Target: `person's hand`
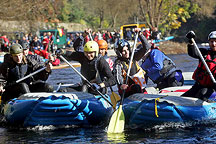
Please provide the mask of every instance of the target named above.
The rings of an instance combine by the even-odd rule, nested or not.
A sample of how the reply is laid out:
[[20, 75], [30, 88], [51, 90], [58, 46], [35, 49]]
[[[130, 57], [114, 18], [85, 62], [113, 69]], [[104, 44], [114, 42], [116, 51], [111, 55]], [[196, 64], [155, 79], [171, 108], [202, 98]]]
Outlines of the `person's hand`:
[[135, 28], [134, 31], [136, 32], [140, 32], [141, 30], [141, 28]]
[[88, 33], [92, 33], [92, 30], [90, 29], [88, 29]]
[[65, 51], [62, 49], [57, 49], [55, 52], [56, 55], [61, 55], [65, 54]]
[[192, 38], [195, 38], [195, 32], [194, 31], [189, 31], [186, 35], [186, 39], [187, 37], [190, 41]]
[[186, 38], [188, 39], [189, 44], [193, 44], [192, 39], [195, 38], [195, 34], [194, 31], [190, 31], [186, 34]]
[[53, 67], [51, 62], [50, 62], [46, 64], [46, 69], [44, 69], [48, 72], [51, 72], [51, 70]]
[[56, 60], [54, 58], [53, 55], [50, 54], [49, 57], [49, 61], [52, 62]]
[[102, 87], [101, 86], [95, 83], [92, 83], [92, 87], [94, 90], [98, 90]]
[[123, 84], [119, 87], [123, 90], [125, 90], [129, 87], [128, 86], [127, 84]]
[[5, 90], [3, 86], [3, 85], [0, 84], [0, 93], [3, 93]]

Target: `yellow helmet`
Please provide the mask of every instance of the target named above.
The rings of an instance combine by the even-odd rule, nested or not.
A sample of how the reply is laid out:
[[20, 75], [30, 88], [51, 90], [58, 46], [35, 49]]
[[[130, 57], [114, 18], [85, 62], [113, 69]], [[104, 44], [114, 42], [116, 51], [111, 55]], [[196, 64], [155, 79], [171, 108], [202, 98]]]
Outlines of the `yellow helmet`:
[[98, 44], [96, 43], [98, 42], [93, 41], [89, 41], [85, 44], [84, 48], [84, 52], [96, 52], [96, 56], [98, 56], [99, 48]]

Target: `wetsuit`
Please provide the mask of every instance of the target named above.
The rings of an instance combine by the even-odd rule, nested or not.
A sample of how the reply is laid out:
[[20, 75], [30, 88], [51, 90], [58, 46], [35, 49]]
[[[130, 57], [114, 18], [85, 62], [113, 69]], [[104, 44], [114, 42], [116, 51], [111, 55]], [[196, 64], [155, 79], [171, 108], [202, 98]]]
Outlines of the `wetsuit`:
[[21, 95], [22, 94], [30, 92], [51, 92], [53, 91], [53, 87], [48, 84], [43, 81], [47, 80], [50, 73], [45, 70], [44, 70], [33, 76], [24, 80], [19, 83], [14, 82], [18, 80], [39, 69], [40, 69], [45, 66], [44, 65], [43, 61], [38, 57], [40, 56], [32, 55], [27, 55], [29, 56], [23, 58], [23, 62], [20, 64], [15, 63], [9, 53], [4, 56], [4, 61], [0, 66], [0, 79], [6, 83], [0, 83], [4, 85], [5, 91], [2, 96], [2, 100], [4, 101], [8, 101], [10, 99], [15, 98]]
[[[73, 60], [78, 61], [81, 65], [81, 73], [86, 79], [92, 83], [96, 83], [98, 84], [103, 82], [105, 84], [105, 88], [104, 88], [100, 90], [102, 93], [106, 93], [106, 87], [112, 86], [116, 84], [115, 79], [110, 69], [109, 65], [104, 58], [100, 55], [92, 60], [88, 60], [88, 59], [84, 54], [84, 52], [74, 52], [70, 55], [70, 59]], [[79, 91], [87, 92], [91, 93], [96, 94], [95, 91], [88, 87], [85, 81], [84, 80], [80, 87], [76, 88], [75, 89]], [[68, 90], [70, 91], [69, 88]]]
[[[147, 41], [145, 37], [143, 35], [139, 35], [139, 39], [141, 40], [143, 46], [141, 47], [135, 51], [134, 55], [130, 72], [130, 76], [127, 84], [129, 85], [128, 89], [126, 89], [125, 93], [125, 97], [127, 97], [135, 93], [142, 93], [146, 85], [146, 82], [144, 77], [144, 73], [140, 67], [137, 62], [139, 61], [150, 47], [150, 45]], [[122, 95], [122, 91], [119, 87], [123, 84], [125, 84], [126, 76], [128, 69], [130, 58], [125, 58], [118, 56], [114, 63], [113, 73], [114, 73], [117, 83], [119, 90], [120, 95]], [[139, 75], [139, 76], [137, 75], [138, 73]]]

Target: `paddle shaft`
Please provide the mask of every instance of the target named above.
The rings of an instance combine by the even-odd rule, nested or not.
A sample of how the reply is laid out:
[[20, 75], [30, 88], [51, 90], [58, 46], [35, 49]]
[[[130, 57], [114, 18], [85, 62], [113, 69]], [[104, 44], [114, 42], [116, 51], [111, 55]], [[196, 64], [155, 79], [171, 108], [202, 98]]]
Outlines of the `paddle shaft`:
[[[125, 89], [124, 88], [123, 93], [121, 99], [121, 101], [119, 107], [114, 113], [111, 118], [110, 121], [108, 128], [108, 133], [122, 133], [124, 129], [125, 122], [125, 118], [122, 106], [123, 101], [125, 93]], [[133, 47], [132, 53], [129, 64], [129, 67], [127, 72], [125, 84], [127, 84], [127, 83], [129, 76], [132, 62], [136, 46], [137, 39], [138, 37], [138, 33], [137, 33], [134, 44], [134, 49]]]
[[18, 83], [36, 74], [44, 70], [45, 69], [47, 68], [45, 67], [44, 67], [40, 69], [22, 78], [16, 81], [16, 83]]
[[197, 51], [200, 58], [204, 65], [212, 80], [215, 85], [216, 83], [215, 79], [210, 70], [203, 57], [194, 39], [193, 38], [191, 39]]
[[[138, 37], [138, 34], [140, 33], [137, 32], [135, 39], [134, 45], [130, 59], [129, 64], [129, 66], [126, 77], [125, 83], [126, 85], [129, 77], [129, 76], [131, 68], [132, 62], [134, 56], [135, 48], [136, 50], [136, 45]], [[124, 97], [125, 93], [125, 90], [123, 90], [123, 92], [120, 104], [120, 106], [123, 102]]]
[[92, 42], [93, 40], [91, 33], [89, 33], [89, 35]]
[[[84, 81], [88, 83], [88, 85], [92, 87], [93, 88], [92, 84], [81, 74], [78, 70], [75, 70], [77, 69], [73, 67], [64, 57], [60, 55], [60, 58], [64, 61], [77, 73]], [[114, 105], [102, 94], [99, 90], [95, 90], [108, 102], [112, 107]]]

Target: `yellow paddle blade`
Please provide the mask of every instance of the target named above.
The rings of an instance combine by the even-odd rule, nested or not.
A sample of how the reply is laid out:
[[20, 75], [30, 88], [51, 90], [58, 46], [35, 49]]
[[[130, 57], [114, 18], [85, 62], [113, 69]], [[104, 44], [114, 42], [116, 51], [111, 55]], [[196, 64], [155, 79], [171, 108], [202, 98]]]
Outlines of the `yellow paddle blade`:
[[124, 130], [125, 121], [125, 117], [122, 109], [122, 105], [120, 105], [118, 109], [118, 110], [115, 111], [112, 116], [108, 127], [108, 131], [106, 132], [111, 133], [122, 133]]
[[121, 98], [119, 95], [114, 92], [112, 92], [110, 96], [111, 100], [111, 101], [113, 105], [114, 111], [116, 109], [116, 105], [117, 103]]

